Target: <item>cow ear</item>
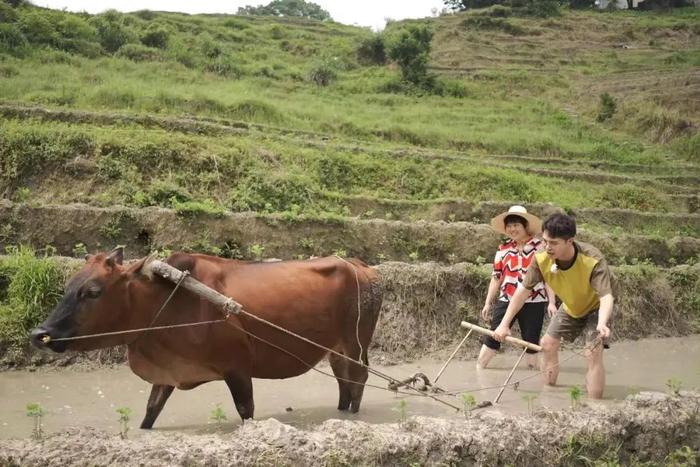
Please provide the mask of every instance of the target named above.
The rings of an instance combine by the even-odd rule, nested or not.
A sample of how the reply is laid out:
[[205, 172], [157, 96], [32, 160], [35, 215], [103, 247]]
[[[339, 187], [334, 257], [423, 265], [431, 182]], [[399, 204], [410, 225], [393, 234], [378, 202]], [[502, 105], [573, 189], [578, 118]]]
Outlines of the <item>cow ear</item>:
[[91, 260], [94, 256], [95, 255], [90, 254], [86, 254], [84, 257], [85, 261], [87, 262]]
[[119, 265], [123, 265], [123, 254], [124, 246], [118, 246], [110, 253], [106, 260], [107, 264], [110, 266]]
[[144, 276], [151, 280], [153, 274], [151, 266], [152, 261], [155, 259], [155, 255], [150, 255], [141, 259], [131, 266], [129, 268], [127, 272], [129, 275], [133, 275]]

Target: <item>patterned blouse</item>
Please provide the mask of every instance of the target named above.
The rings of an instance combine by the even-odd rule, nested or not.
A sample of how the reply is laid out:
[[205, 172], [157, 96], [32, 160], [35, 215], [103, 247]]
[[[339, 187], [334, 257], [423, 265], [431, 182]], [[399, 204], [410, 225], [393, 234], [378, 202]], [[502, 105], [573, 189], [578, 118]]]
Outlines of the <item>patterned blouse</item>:
[[[521, 283], [530, 265], [534, 258], [536, 252], [540, 251], [544, 248], [542, 240], [532, 237], [524, 246], [522, 252], [518, 250], [516, 241], [510, 240], [500, 246], [495, 256], [492, 276], [500, 280], [500, 288], [499, 301], [509, 302], [517, 288], [518, 284]], [[544, 302], [548, 300], [544, 283], [539, 282], [532, 290], [525, 303]]]

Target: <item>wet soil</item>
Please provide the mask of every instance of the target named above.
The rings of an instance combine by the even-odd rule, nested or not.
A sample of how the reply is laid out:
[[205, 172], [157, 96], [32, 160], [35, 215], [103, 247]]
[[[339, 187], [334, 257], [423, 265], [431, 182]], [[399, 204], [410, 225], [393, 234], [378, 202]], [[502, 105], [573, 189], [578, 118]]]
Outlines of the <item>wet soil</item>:
[[[662, 461], [672, 454], [695, 452], [700, 448], [700, 393], [684, 390], [700, 386], [700, 336], [622, 342], [606, 353], [608, 383], [604, 401], [583, 401], [576, 410], [571, 410], [570, 386], [583, 385], [585, 366], [582, 357], [570, 351], [563, 353], [560, 386], [544, 389], [536, 372], [519, 367], [512, 380], [520, 382], [517, 389], [507, 388], [499, 405], [474, 411], [468, 416], [423, 397], [398, 395], [368, 386], [359, 415], [336, 411], [337, 386], [332, 379], [315, 372], [284, 381], [255, 380], [257, 420], [242, 424], [236, 415], [224, 384], [217, 381], [189, 391], [175, 391], [152, 431], [131, 429], [126, 440], [120, 439], [116, 407], [132, 407], [132, 426], [137, 426], [143, 414], [149, 386], [123, 366], [92, 371], [71, 371], [5, 372], [0, 396], [1, 432], [0, 453], [0, 465], [389, 465], [406, 464], [515, 465], [576, 464], [588, 459]], [[449, 366], [437, 384], [449, 391], [466, 391], [480, 401], [493, 399], [517, 357], [513, 351], [497, 355], [492, 368], [476, 372], [471, 355], [463, 355]], [[424, 360], [408, 365], [375, 368], [400, 379], [419, 370], [434, 379], [443, 362]], [[43, 441], [30, 440], [31, 421], [23, 412], [27, 402], [39, 402], [47, 411], [44, 421], [46, 434]], [[215, 424], [209, 415], [219, 403], [229, 420]], [[384, 387], [384, 382], [373, 377], [369, 382]], [[458, 399], [442, 396], [445, 401], [459, 404]], [[676, 451], [687, 445], [691, 451]]]

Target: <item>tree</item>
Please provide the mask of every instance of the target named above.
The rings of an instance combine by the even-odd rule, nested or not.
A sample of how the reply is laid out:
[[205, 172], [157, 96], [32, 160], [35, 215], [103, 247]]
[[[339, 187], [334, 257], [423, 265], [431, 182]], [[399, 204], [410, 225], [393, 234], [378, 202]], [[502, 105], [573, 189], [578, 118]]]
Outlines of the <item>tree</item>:
[[389, 57], [399, 65], [404, 80], [419, 85], [427, 84], [426, 81], [428, 79], [427, 66], [430, 52], [433, 33], [427, 25], [410, 25], [400, 31], [397, 37], [393, 40], [389, 49]]
[[319, 20], [323, 21], [332, 19], [329, 13], [317, 4], [303, 0], [274, 0], [267, 5], [256, 7], [248, 5], [237, 10], [237, 15], [280, 16], [300, 17]]
[[456, 11], [461, 11], [469, 9], [490, 7], [488, 6], [507, 3], [503, 0], [443, 0], [444, 5], [449, 9]]

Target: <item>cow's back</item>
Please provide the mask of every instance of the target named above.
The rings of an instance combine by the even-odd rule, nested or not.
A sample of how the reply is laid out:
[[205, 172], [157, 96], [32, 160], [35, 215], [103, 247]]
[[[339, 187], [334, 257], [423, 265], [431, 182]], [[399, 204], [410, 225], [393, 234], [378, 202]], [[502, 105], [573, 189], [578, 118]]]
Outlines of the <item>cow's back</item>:
[[[357, 313], [359, 295], [362, 334], [372, 336], [381, 304], [381, 289], [376, 272], [360, 260], [352, 259], [346, 261], [336, 257], [319, 258], [305, 261], [259, 262], [246, 262], [194, 254], [176, 254], [167, 259], [170, 264], [182, 270], [187, 270], [198, 280], [241, 303], [246, 312], [306, 338], [327, 348], [340, 349], [351, 339], [356, 339]], [[235, 345], [237, 364], [250, 364], [251, 376], [265, 378], [285, 378], [303, 373], [325, 356], [325, 351], [253, 318], [242, 315], [231, 317], [229, 325], [216, 333], [216, 340], [228, 343], [228, 347], [217, 342], [217, 346], [223, 349], [231, 348], [244, 338], [249, 351], [242, 356], [241, 345]]]

